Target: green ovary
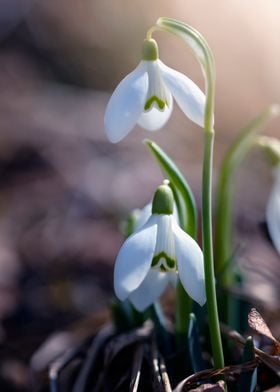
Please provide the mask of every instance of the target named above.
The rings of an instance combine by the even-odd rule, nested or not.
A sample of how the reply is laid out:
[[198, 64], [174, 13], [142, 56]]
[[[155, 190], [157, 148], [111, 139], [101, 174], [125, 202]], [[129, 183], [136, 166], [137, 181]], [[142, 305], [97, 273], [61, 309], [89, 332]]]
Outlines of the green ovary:
[[152, 262], [152, 267], [154, 267], [159, 268], [161, 272], [174, 271], [176, 270], [176, 260], [175, 260], [171, 258], [163, 252], [160, 252], [160, 253], [154, 256]]
[[146, 102], [144, 107], [145, 111], [147, 111], [151, 109], [153, 105], [153, 103], [156, 103], [158, 107], [159, 110], [163, 111], [166, 105], [166, 102], [165, 102], [156, 96], [151, 96]]

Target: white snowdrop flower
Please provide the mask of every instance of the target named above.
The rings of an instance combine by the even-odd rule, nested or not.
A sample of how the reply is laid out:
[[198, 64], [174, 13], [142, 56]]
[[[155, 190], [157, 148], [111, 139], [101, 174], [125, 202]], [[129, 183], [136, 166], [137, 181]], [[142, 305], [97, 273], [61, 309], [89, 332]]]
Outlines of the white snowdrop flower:
[[180, 228], [173, 214], [174, 201], [172, 192], [168, 185], [164, 184], [157, 188], [153, 201], [151, 215], [143, 226], [126, 240], [120, 250], [116, 260], [114, 274], [114, 286], [117, 297], [123, 301], [127, 299], [140, 311], [144, 310], [158, 299], [170, 281], [174, 280], [174, 275], [177, 274], [188, 294], [202, 306], [206, 300], [204, 281], [204, 268], [202, 251], [196, 242]]
[[266, 212], [266, 217], [268, 229], [270, 236], [275, 247], [278, 253], [280, 254], [280, 162], [275, 169], [275, 182], [268, 200]]
[[104, 119], [105, 129], [109, 140], [114, 143], [118, 142], [124, 138], [137, 124], [147, 130], [152, 131], [160, 129], [168, 120], [171, 114], [173, 107], [173, 97], [178, 105], [188, 118], [202, 127], [204, 122], [205, 95], [193, 81], [183, 74], [165, 65], [159, 60], [157, 42], [153, 39], [145, 39], [143, 49], [143, 56], [142, 60], [136, 68], [121, 81], [113, 93], [108, 103]]

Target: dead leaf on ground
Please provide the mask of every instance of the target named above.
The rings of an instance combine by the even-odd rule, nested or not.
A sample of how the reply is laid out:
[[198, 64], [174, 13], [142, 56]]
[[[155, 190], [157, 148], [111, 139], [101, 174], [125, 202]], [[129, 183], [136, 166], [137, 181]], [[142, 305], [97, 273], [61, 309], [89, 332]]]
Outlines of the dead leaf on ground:
[[211, 392], [218, 392], [225, 391], [225, 385], [223, 381], [218, 381], [217, 383], [213, 384], [204, 384], [195, 389], [191, 389], [191, 391], [196, 392], [200, 392], [204, 391]]
[[258, 311], [254, 308], [252, 308], [249, 313], [248, 316], [248, 323], [251, 328], [257, 333], [267, 338], [271, 341], [272, 341], [275, 349], [273, 353], [273, 354], [278, 355], [280, 354], [280, 343], [272, 334], [269, 328], [263, 318]]

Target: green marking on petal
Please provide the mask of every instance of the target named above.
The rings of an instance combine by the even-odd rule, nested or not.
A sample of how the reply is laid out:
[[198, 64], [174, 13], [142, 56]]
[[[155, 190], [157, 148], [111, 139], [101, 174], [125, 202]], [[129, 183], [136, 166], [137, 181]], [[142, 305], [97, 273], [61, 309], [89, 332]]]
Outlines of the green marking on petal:
[[159, 109], [160, 110], [164, 110], [165, 106], [166, 106], [166, 102], [165, 102], [156, 96], [151, 96], [146, 102], [144, 107], [145, 111], [146, 111], [150, 110], [154, 102], [156, 103]]
[[[161, 252], [159, 253], [153, 257], [152, 263], [152, 267], [159, 267], [162, 272], [166, 272], [172, 270], [176, 270], [176, 260], [171, 258], [164, 252]], [[166, 260], [165, 261], [165, 263], [163, 265], [162, 259]]]

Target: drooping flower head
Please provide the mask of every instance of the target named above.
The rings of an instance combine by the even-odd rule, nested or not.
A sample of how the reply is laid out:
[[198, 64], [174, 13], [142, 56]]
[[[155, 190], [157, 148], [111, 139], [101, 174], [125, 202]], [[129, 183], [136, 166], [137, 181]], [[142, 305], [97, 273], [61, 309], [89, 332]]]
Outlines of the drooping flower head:
[[270, 236], [275, 247], [278, 253], [280, 254], [280, 162], [274, 172], [275, 178], [275, 182], [271, 192], [268, 200], [266, 212], [267, 224]]
[[280, 254], [280, 140], [272, 137], [265, 136], [261, 136], [256, 139], [257, 145], [261, 147], [265, 153], [268, 160], [273, 168], [273, 173], [275, 180], [272, 190], [268, 199], [266, 211], [266, 218], [268, 230], [272, 241], [278, 253]]
[[129, 299], [140, 312], [144, 310], [159, 298], [170, 281], [174, 281], [174, 276], [178, 275], [187, 293], [202, 306], [205, 302], [204, 274], [203, 255], [201, 249], [195, 241], [180, 228], [173, 214], [174, 199], [170, 187], [165, 183], [157, 189], [154, 196], [151, 215], [145, 224], [125, 241], [120, 250], [116, 260], [114, 274], [114, 286], [117, 297], [121, 300]]
[[124, 138], [137, 124], [147, 130], [152, 131], [160, 129], [168, 120], [171, 114], [173, 107], [173, 97], [187, 117], [202, 127], [204, 120], [205, 96], [196, 84], [186, 76], [179, 72], [163, 64], [159, 59], [157, 42], [153, 39], [145, 39], [143, 46], [143, 53], [142, 60], [136, 68], [121, 81], [113, 93], [107, 106], [104, 119], [105, 129], [109, 140], [114, 143], [118, 142]]

